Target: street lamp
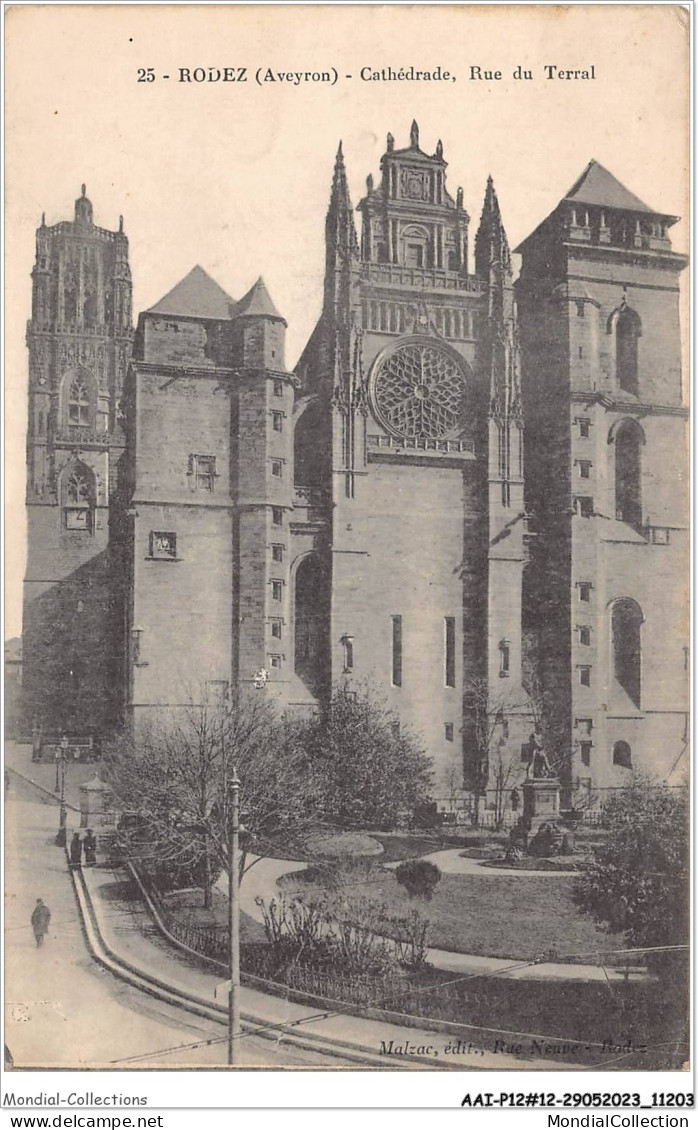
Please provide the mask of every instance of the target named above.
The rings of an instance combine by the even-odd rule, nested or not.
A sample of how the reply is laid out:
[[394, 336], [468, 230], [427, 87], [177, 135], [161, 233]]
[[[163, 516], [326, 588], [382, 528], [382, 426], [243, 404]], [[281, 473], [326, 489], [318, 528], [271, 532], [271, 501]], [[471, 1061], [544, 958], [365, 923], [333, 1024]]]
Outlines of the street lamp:
[[66, 826], [67, 818], [67, 812], [65, 804], [65, 778], [68, 749], [68, 737], [64, 734], [56, 751], [56, 778], [55, 789], [57, 793], [60, 785], [60, 798], [59, 827], [55, 842], [56, 846], [65, 847], [67, 836]]
[[239, 799], [240, 781], [234, 767], [230, 788], [229, 866], [228, 886], [230, 926], [230, 985], [228, 1007], [228, 1066], [235, 1066], [239, 1061], [241, 1027], [240, 1022], [240, 943], [239, 878]]

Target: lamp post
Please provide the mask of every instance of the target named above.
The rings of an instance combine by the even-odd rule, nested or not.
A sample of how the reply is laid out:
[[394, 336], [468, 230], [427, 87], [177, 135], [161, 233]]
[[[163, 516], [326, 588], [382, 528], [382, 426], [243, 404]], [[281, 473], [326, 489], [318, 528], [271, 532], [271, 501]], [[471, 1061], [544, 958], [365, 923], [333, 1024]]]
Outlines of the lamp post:
[[239, 797], [240, 781], [234, 768], [230, 788], [230, 801], [229, 858], [229, 881], [228, 885], [229, 903], [230, 949], [230, 986], [228, 1008], [228, 1066], [234, 1066], [239, 1063], [240, 1037], [240, 950], [239, 877]]
[[65, 778], [68, 747], [68, 739], [65, 734], [61, 740], [60, 746], [56, 752], [56, 792], [60, 786], [60, 796], [59, 827], [55, 841], [56, 846], [65, 847], [67, 835], [66, 829], [67, 813], [65, 802]]

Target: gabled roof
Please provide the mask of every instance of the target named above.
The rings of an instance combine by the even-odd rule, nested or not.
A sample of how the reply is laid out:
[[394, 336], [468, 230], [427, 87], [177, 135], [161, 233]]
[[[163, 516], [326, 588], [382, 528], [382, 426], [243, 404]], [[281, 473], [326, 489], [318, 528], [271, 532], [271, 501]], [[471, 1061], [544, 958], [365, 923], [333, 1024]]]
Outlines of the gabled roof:
[[657, 215], [654, 211], [628, 190], [604, 167], [595, 160], [591, 160], [581, 175], [563, 199], [569, 201], [638, 212], [644, 212]]
[[235, 314], [236, 303], [198, 264], [169, 292], [146, 312], [150, 313], [217, 320], [230, 320]]
[[262, 316], [271, 317], [285, 321], [275, 308], [261, 275], [252, 287], [237, 305], [235, 312], [236, 317], [244, 315], [249, 316]]
[[429, 155], [418, 147], [411, 146], [406, 148], [390, 150], [383, 156], [406, 158], [410, 158], [419, 162], [436, 163], [446, 166], [446, 162], [442, 158], [435, 155]]

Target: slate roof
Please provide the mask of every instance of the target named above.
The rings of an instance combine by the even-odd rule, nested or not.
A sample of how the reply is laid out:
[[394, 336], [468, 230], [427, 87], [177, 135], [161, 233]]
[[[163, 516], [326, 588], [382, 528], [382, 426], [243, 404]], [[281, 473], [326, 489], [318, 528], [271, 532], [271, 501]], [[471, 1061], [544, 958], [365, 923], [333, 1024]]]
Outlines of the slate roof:
[[591, 160], [581, 175], [563, 199], [568, 201], [645, 213], [658, 214], [627, 189], [604, 167], [595, 160]]
[[236, 302], [198, 264], [168, 293], [146, 312], [150, 313], [217, 320], [230, 320], [236, 315]]
[[285, 321], [276, 309], [261, 275], [252, 287], [237, 305], [235, 312], [236, 317], [241, 315], [274, 317], [280, 320]]

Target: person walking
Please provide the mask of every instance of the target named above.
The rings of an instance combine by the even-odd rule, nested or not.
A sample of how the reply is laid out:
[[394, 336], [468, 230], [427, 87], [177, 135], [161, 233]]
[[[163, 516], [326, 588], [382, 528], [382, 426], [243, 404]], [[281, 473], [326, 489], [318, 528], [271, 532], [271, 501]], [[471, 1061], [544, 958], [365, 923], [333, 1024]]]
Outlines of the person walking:
[[51, 913], [48, 907], [41, 898], [37, 898], [35, 907], [31, 916], [31, 922], [37, 947], [41, 947], [43, 943], [45, 935], [47, 934], [51, 916]]
[[82, 850], [83, 846], [78, 832], [76, 831], [73, 835], [70, 845], [70, 862], [72, 866], [80, 866], [82, 861]]
[[85, 861], [85, 866], [94, 866], [96, 862], [97, 839], [92, 829], [87, 828], [83, 842]]

